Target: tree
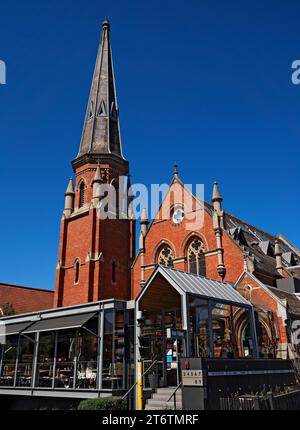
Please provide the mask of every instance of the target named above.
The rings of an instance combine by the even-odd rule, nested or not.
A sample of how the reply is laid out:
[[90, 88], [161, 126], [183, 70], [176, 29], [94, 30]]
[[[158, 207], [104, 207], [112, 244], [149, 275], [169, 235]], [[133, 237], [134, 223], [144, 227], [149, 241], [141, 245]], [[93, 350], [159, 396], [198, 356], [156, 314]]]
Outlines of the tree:
[[0, 316], [11, 316], [16, 314], [15, 310], [12, 304], [10, 303], [4, 303], [6, 304], [0, 305]]

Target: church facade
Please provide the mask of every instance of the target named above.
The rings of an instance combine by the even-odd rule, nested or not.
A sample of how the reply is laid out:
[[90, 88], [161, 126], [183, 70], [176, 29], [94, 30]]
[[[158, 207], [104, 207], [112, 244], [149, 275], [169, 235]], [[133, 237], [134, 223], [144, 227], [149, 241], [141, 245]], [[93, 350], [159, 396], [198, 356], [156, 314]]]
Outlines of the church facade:
[[[169, 207], [169, 218], [163, 219], [158, 213], [148, 229], [147, 212], [143, 211], [140, 221], [141, 229], [137, 256], [135, 258], [135, 221], [132, 215], [123, 220], [117, 213], [115, 219], [102, 220], [96, 215], [100, 201], [99, 188], [103, 183], [112, 184], [118, 192], [120, 177], [129, 177], [129, 162], [124, 158], [121, 142], [116, 89], [109, 35], [109, 23], [105, 21], [96, 62], [78, 154], [72, 162], [75, 180], [70, 179], [65, 196], [65, 206], [62, 217], [54, 301], [54, 308], [113, 298], [127, 300], [136, 298], [157, 265], [161, 264], [208, 278], [233, 283], [245, 297], [255, 302], [256, 322], [260, 334], [259, 339], [262, 349], [280, 357], [288, 357], [288, 343], [287, 328], [289, 295], [283, 298], [276, 295], [277, 281], [293, 277], [287, 268], [297, 266], [300, 262], [300, 252], [284, 238], [271, 235], [225, 212], [222, 207], [223, 200], [217, 182], [213, 185], [211, 203], [202, 202], [201, 208], [197, 207], [197, 198], [193, 195], [194, 205], [188, 212], [203, 210], [201, 226], [195, 225], [192, 231], [187, 226], [184, 214], [188, 209], [183, 206], [185, 194], [189, 193], [180, 177], [176, 164], [170, 188], [175, 184], [182, 189], [181, 198], [174, 200], [174, 195], [166, 195], [164, 201]], [[243, 273], [251, 274], [251, 280], [246, 287], [244, 278], [240, 279]], [[253, 286], [253, 281], [265, 286], [258, 296], [258, 285]], [[122, 248], [110, 245], [114, 243], [123, 243]], [[159, 212], [163, 212], [163, 203]], [[174, 214], [180, 215], [175, 219]]]
[[[64, 207], [61, 219], [55, 290], [52, 309], [0, 319], [6, 326], [9, 349], [1, 348], [0, 381], [0, 395], [7, 393], [20, 395], [20, 388], [39, 396], [51, 395], [56, 390], [66, 390], [64, 396], [83, 398], [101, 395], [124, 393], [136, 379], [137, 363], [142, 362], [146, 369], [154, 360], [160, 363], [159, 386], [176, 386], [180, 380], [178, 357], [183, 356], [214, 358], [275, 358], [285, 359], [298, 357], [297, 345], [293, 343], [291, 326], [300, 317], [300, 252], [282, 236], [276, 237], [239, 219], [223, 209], [223, 199], [218, 183], [213, 184], [211, 202], [201, 200], [185, 187], [175, 163], [170, 187], [154, 219], [149, 223], [147, 210], [143, 210], [138, 221], [130, 208], [131, 198], [125, 193], [126, 212], [124, 217], [121, 194], [130, 187], [129, 163], [124, 157], [121, 143], [119, 117], [110, 41], [110, 25], [106, 19], [102, 25], [102, 32], [78, 154], [72, 161], [73, 175], [67, 184]], [[99, 216], [105, 197], [101, 190], [108, 185], [116, 191], [115, 205], [108, 218]], [[136, 225], [139, 221], [140, 230], [136, 247]], [[190, 221], [191, 213], [196, 220], [191, 228]], [[180, 194], [171, 192], [174, 185]]]

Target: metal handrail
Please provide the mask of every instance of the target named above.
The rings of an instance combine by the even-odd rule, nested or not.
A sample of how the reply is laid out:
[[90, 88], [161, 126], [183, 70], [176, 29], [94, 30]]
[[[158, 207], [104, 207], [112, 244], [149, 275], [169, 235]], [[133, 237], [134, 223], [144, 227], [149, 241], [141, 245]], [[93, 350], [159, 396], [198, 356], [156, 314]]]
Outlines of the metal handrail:
[[[125, 394], [122, 398], [123, 401], [130, 393], [135, 387], [138, 383], [139, 381], [138, 379], [130, 388]], [[150, 370], [158, 361], [157, 359], [153, 361], [151, 365], [150, 365], [148, 369], [147, 369], [142, 373], [141, 378], [143, 378]]]
[[174, 410], [176, 410], [176, 393], [181, 386], [183, 384], [180, 382], [173, 392], [169, 399], [168, 398], [167, 404], [172, 398], [173, 396], [174, 398]]

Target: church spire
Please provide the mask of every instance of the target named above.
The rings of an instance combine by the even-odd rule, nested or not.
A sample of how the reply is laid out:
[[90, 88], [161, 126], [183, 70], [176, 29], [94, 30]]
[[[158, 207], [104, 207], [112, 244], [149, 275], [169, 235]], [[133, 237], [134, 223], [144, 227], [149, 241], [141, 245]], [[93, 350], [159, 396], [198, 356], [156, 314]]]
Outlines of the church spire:
[[87, 108], [80, 145], [79, 152], [76, 158], [73, 162], [74, 167], [82, 161], [89, 161], [98, 162], [103, 158], [107, 159], [107, 156], [114, 156], [120, 159], [124, 159], [121, 145], [117, 102], [110, 41], [110, 25], [106, 17], [102, 24], [102, 31], [94, 73]]

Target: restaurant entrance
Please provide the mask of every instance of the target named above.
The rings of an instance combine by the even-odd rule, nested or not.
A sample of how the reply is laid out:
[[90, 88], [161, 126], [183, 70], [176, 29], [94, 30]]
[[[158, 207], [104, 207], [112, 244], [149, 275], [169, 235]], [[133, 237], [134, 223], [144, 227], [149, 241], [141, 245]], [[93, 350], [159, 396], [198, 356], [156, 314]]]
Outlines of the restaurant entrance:
[[153, 366], [144, 379], [144, 388], [153, 388], [171, 386], [177, 386], [180, 381], [180, 357], [184, 356], [186, 352], [186, 344], [185, 333], [182, 329], [181, 312], [180, 308], [171, 310], [164, 310], [157, 314], [145, 312], [140, 320], [140, 327], [141, 331], [140, 342], [140, 349], [144, 373], [151, 365]]
[[241, 345], [241, 337], [238, 330], [240, 318], [248, 322], [249, 328], [247, 335], [247, 341], [251, 347], [248, 352], [247, 358], [257, 358], [257, 344], [253, 310], [252, 305], [245, 299], [229, 284], [197, 276], [162, 266], [158, 266], [136, 300], [136, 363], [143, 362], [142, 377], [144, 389], [156, 389], [162, 387], [177, 387], [180, 382], [181, 373], [180, 364], [182, 357], [224, 358], [245, 358], [245, 353]]

